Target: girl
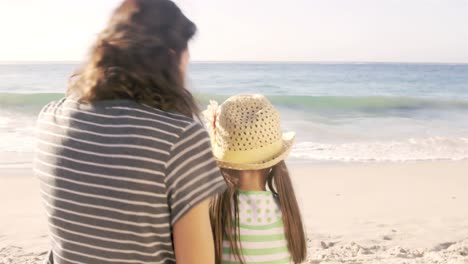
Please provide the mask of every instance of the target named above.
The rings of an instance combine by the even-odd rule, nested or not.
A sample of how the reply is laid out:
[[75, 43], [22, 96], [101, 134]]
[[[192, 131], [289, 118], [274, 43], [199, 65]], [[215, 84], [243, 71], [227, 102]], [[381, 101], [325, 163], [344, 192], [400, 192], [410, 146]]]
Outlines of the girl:
[[306, 247], [305, 236], [299, 209], [286, 165], [284, 161], [292, 146], [295, 133], [281, 133], [279, 113], [263, 95], [238, 95], [230, 98], [219, 106], [213, 100], [204, 114], [208, 121], [208, 128], [212, 143], [213, 152], [228, 186], [227, 190], [217, 196], [211, 203], [211, 219], [215, 240], [216, 263], [299, 263], [304, 261], [306, 257]]

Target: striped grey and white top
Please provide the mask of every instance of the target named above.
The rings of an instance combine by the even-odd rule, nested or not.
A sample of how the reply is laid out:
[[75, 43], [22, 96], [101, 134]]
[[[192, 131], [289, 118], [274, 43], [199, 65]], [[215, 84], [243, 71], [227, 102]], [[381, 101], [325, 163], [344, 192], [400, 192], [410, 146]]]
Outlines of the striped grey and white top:
[[52, 248], [49, 262], [78, 264], [99, 263], [175, 263], [171, 232], [173, 225], [196, 204], [225, 189], [225, 183], [212, 156], [209, 138], [202, 125], [190, 118], [141, 105], [129, 100], [117, 100], [101, 101], [91, 104], [81, 104], [71, 99], [64, 99], [47, 105], [40, 113], [37, 124], [37, 146], [34, 170], [40, 181], [42, 196], [48, 218]]

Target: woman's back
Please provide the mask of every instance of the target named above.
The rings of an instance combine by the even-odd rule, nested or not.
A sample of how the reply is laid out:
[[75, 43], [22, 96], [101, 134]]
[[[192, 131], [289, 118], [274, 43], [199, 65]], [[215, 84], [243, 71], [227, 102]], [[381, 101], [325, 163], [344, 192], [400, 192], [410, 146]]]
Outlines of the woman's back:
[[68, 98], [45, 106], [39, 117], [37, 133], [38, 143], [35, 171], [41, 182], [41, 191], [48, 217], [53, 245], [52, 257], [59, 263], [175, 263], [171, 233], [174, 224], [196, 204], [224, 188], [224, 182], [212, 157], [208, 136], [199, 123], [189, 118], [144, 106], [129, 100], [117, 100], [101, 101], [90, 104], [81, 104]]

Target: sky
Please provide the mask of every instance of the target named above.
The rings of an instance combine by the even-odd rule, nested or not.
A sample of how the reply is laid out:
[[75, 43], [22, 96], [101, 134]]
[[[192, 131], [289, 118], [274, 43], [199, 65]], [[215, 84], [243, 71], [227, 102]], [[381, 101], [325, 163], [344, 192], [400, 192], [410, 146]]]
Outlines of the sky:
[[[273, 61], [412, 62], [468, 63], [468, 0], [290, 0], [286, 1], [272, 0], [175, 0], [186, 15], [198, 25], [199, 32], [190, 45], [192, 61]], [[14, 0], [0, 0], [0, 61], [80, 61], [84, 59], [89, 47], [106, 22], [113, 9], [119, 4], [121, 0]]]

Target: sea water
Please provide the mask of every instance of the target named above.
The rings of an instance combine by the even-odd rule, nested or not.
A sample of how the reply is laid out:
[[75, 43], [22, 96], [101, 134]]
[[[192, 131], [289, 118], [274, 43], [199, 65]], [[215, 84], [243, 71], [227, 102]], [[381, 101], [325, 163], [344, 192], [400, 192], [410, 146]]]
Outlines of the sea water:
[[[283, 129], [297, 132], [296, 143], [290, 158], [294, 161], [316, 162], [325, 161], [358, 161], [362, 162], [428, 160], [457, 160], [468, 159], [468, 64], [406, 64], [372, 63], [218, 63], [198, 62], [190, 64], [187, 85], [204, 107], [209, 100], [222, 101], [234, 94], [259, 93], [266, 95], [281, 112]], [[63, 97], [69, 77], [79, 65], [75, 63], [38, 63], [34, 64], [0, 64], [0, 152], [18, 156], [34, 152], [34, 121], [42, 106], [48, 102]], [[7, 164], [17, 164], [11, 161]]]

